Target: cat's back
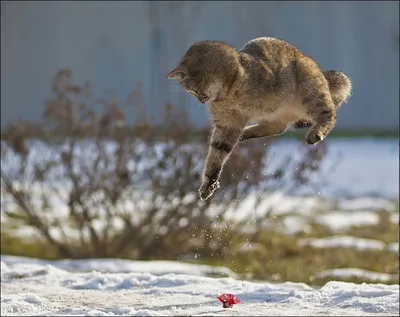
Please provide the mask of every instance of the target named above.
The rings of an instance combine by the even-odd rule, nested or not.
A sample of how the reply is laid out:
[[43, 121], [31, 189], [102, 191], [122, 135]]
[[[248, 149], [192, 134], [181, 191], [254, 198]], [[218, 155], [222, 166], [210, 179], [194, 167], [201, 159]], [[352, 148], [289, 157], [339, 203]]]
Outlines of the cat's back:
[[246, 44], [239, 51], [241, 58], [241, 63], [247, 75], [245, 83], [242, 88], [244, 104], [251, 104], [249, 116], [261, 116], [266, 113], [270, 116], [273, 111], [280, 117], [293, 117], [292, 110], [282, 109], [276, 112], [279, 107], [283, 105], [293, 105], [296, 99], [296, 61], [304, 55], [294, 46], [282, 40], [275, 38], [264, 37], [252, 40]]
[[277, 38], [269, 37], [261, 37], [252, 40], [245, 44], [243, 48], [239, 50], [240, 53], [244, 53], [256, 59], [264, 62], [274, 68], [278, 67], [286, 66], [290, 63], [303, 56], [303, 54], [294, 46], [285, 41], [281, 40]]

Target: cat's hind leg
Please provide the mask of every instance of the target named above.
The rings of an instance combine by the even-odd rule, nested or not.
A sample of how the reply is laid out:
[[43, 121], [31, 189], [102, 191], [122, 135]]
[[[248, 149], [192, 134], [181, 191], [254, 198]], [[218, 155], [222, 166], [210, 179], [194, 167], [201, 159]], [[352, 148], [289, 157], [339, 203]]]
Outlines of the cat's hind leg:
[[305, 142], [311, 145], [316, 144], [324, 139], [330, 132], [336, 124], [336, 110], [331, 97], [328, 83], [322, 72], [317, 65], [311, 58], [303, 57], [297, 61], [297, 86], [302, 99], [302, 103], [309, 119], [313, 124], [309, 130], [305, 138]]

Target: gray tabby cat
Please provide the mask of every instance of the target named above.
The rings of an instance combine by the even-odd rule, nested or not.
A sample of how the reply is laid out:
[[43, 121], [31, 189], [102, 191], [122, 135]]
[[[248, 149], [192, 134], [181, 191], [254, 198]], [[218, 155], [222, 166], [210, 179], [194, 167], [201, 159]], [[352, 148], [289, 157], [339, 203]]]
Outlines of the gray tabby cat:
[[[323, 140], [335, 126], [337, 109], [350, 97], [352, 88], [350, 79], [340, 71], [322, 71], [314, 60], [304, 55], [295, 47], [280, 39], [263, 37], [252, 40], [239, 50], [225, 43], [217, 41], [204, 41], [193, 44], [178, 64], [168, 75], [167, 79], [175, 79], [183, 86], [185, 90], [193, 95], [202, 103], [208, 103], [213, 125], [211, 140], [204, 170], [202, 185], [199, 190], [200, 198], [204, 200], [210, 197], [219, 186], [219, 179], [224, 165], [237, 142], [282, 134], [290, 125], [296, 128], [310, 127], [304, 141], [312, 146]], [[245, 126], [250, 122], [257, 122], [255, 125]]]

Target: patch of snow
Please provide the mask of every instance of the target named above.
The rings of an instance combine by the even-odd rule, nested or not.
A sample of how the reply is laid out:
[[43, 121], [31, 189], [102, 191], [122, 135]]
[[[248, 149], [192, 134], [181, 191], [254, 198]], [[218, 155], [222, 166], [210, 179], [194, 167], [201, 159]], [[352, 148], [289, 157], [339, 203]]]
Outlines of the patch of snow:
[[334, 231], [340, 231], [345, 230], [353, 226], [374, 225], [378, 224], [380, 219], [377, 212], [371, 211], [331, 211], [327, 213], [317, 216], [315, 220], [318, 223], [328, 227]]
[[392, 210], [395, 206], [394, 202], [391, 201], [384, 198], [374, 197], [359, 197], [353, 198], [343, 200], [338, 203], [339, 209], [344, 210], [349, 210], [347, 211], [354, 210], [354, 211], [361, 210], [380, 210], [378, 209], [385, 210]]
[[308, 220], [305, 217], [297, 215], [289, 215], [291, 216], [287, 216], [283, 219], [283, 223], [284, 227], [281, 231], [288, 235], [292, 235], [301, 232], [307, 232], [311, 230], [311, 226], [308, 224]]
[[322, 195], [349, 197], [351, 196], [356, 197], [364, 196], [373, 197], [381, 197], [399, 200], [399, 148], [398, 139], [366, 139], [348, 139], [326, 140], [329, 154], [327, 160], [333, 160], [339, 153], [340, 159], [335, 167], [334, 172], [330, 175], [328, 184], [321, 192]]
[[390, 216], [390, 221], [393, 223], [398, 224], [400, 223], [399, 214], [400, 213], [391, 213]]
[[[322, 172], [330, 175], [325, 186], [319, 190], [320, 197], [342, 197], [340, 198], [365, 196], [372, 197], [383, 197], [397, 200], [399, 197], [399, 148], [398, 139], [376, 139], [372, 138], [340, 139], [328, 139], [324, 141], [327, 146], [327, 150], [328, 154], [325, 158], [322, 165]], [[293, 149], [298, 149], [298, 142], [294, 140], [282, 139], [278, 139], [272, 144], [271, 149], [275, 154], [269, 163], [273, 164], [289, 154], [294, 155], [299, 151], [294, 152]], [[333, 171], [330, 170], [333, 165], [334, 167]]]
[[399, 253], [399, 242], [392, 242], [394, 243], [389, 243], [387, 246], [390, 251]]
[[328, 277], [344, 279], [355, 278], [355, 277], [377, 282], [388, 282], [392, 280], [397, 278], [397, 275], [391, 274], [382, 273], [374, 272], [358, 268], [341, 268], [339, 269], [332, 269], [321, 272], [316, 274], [316, 278], [323, 278]]
[[352, 248], [359, 250], [382, 250], [385, 248], [385, 244], [381, 241], [370, 239], [357, 238], [357, 237], [341, 235], [342, 236], [334, 236], [323, 238], [309, 238], [300, 240], [299, 245], [304, 246], [310, 246], [316, 248], [335, 248], [339, 247]]
[[239, 221], [244, 221], [250, 218], [257, 219], [265, 217], [267, 215], [271, 216], [282, 215], [293, 213], [304, 215], [311, 215], [320, 210], [331, 207], [332, 203], [319, 197], [307, 196], [289, 196], [279, 192], [274, 192], [272, 193], [264, 194], [260, 195], [256, 194], [251, 194], [236, 204], [227, 209], [226, 214], [227, 219]]
[[[47, 262], [40, 268], [40, 260], [33, 261], [25, 258], [9, 258], [2, 256], [2, 269], [15, 270], [17, 266], [23, 267], [26, 274], [27, 265], [31, 266], [32, 272], [21, 278], [8, 277], [1, 280], [2, 295], [1, 300], [1, 315], [14, 316], [20, 315], [63, 316], [69, 315], [98, 316], [211, 316], [239, 315], [244, 316], [300, 315], [309, 316], [328, 315], [381, 316], [398, 314], [399, 306], [399, 285], [364, 284], [358, 285], [350, 283], [330, 282], [321, 288], [313, 288], [305, 284], [288, 282], [279, 284], [243, 281], [231, 278], [213, 278], [195, 275], [170, 273], [156, 276], [147, 272], [124, 273], [78, 272], [55, 272], [47, 269]], [[224, 309], [216, 297], [222, 293], [233, 293], [243, 302], [230, 309]], [[70, 262], [71, 268], [81, 266]], [[97, 267], [101, 269], [101, 260]], [[176, 271], [180, 270], [179, 262]], [[42, 273], [35, 275], [40, 269]]]

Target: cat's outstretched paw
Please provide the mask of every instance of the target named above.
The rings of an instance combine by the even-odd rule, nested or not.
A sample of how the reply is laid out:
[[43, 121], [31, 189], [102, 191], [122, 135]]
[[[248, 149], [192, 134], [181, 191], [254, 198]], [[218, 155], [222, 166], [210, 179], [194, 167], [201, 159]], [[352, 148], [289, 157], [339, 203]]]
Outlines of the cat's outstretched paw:
[[207, 177], [204, 177], [203, 183], [202, 184], [199, 190], [199, 193], [200, 199], [204, 201], [205, 200], [212, 196], [216, 189], [220, 188], [220, 185], [218, 180], [211, 180]]

